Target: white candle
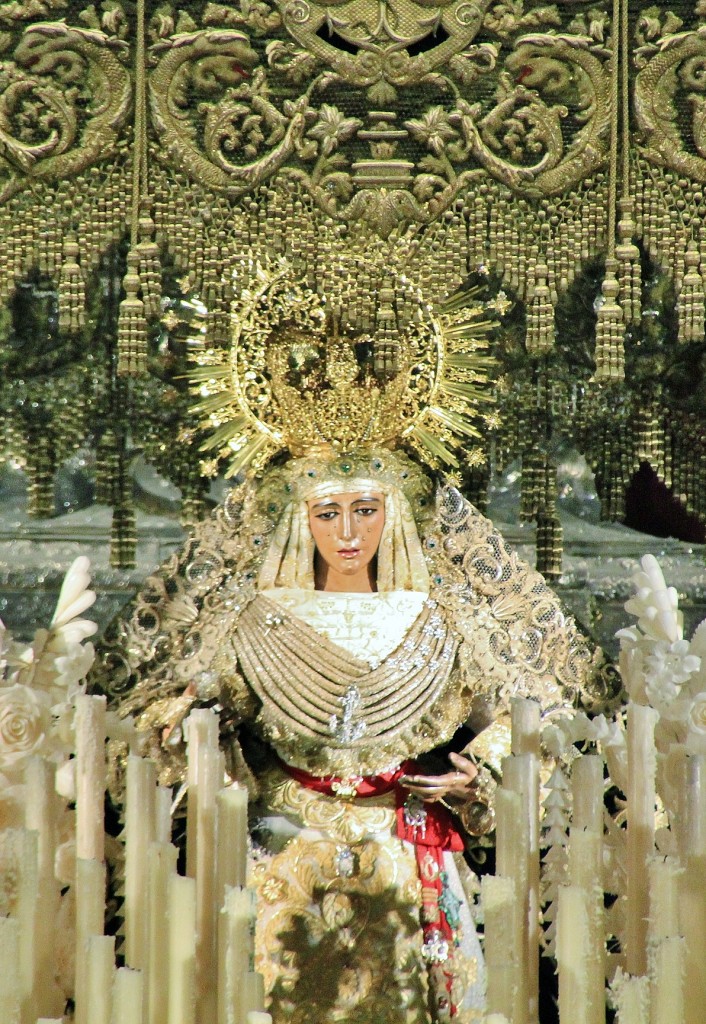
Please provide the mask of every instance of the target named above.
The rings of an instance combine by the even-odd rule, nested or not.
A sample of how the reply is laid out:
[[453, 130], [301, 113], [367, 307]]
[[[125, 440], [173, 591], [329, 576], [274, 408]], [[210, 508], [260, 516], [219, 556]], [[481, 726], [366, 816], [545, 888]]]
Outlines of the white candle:
[[246, 1019], [246, 1024], [272, 1024], [272, 1018], [269, 1013], [262, 1011], [248, 1011]]
[[196, 921], [196, 892], [194, 879], [173, 875], [169, 879], [168, 921], [168, 951], [169, 969], [168, 1024], [195, 1024], [196, 989], [195, 983]]
[[116, 970], [112, 996], [113, 1007], [111, 1024], [143, 1024], [143, 975], [141, 971], [125, 967]]
[[586, 1024], [605, 1024], [605, 997], [606, 957], [604, 925], [604, 889], [602, 880], [603, 834], [589, 829], [584, 831], [574, 828], [570, 831], [569, 854], [569, 875], [571, 886], [581, 890], [585, 896], [587, 937], [583, 968], [586, 973], [586, 996], [585, 1015], [576, 1019], [585, 1020]]
[[155, 811], [155, 833], [154, 838], [156, 842], [167, 844], [171, 843], [172, 837], [172, 823], [171, 814], [172, 792], [168, 787], [158, 786], [156, 790]]
[[39, 756], [29, 758], [25, 774], [26, 792], [25, 815], [25, 828], [38, 833], [38, 867], [40, 878], [54, 879], [54, 861], [56, 846], [56, 827], [58, 811], [58, 804], [54, 786], [55, 766]]
[[487, 972], [487, 1010], [499, 1016], [511, 1018], [515, 1001], [517, 978], [516, 966], [520, 953], [517, 930], [515, 923], [515, 885], [512, 879], [499, 876], [486, 875], [481, 878], [481, 902], [484, 924], [484, 950]]
[[217, 857], [218, 889], [217, 896], [219, 910], [224, 904], [226, 887], [246, 885], [248, 796], [245, 787], [232, 786], [217, 793]]
[[578, 830], [589, 829], [602, 835], [604, 826], [604, 767], [602, 758], [595, 755], [584, 755], [574, 761], [572, 767], [572, 826]]
[[[519, 795], [521, 808], [516, 845], [513, 854], [515, 866], [508, 875], [515, 878], [522, 942], [522, 953], [520, 967], [522, 978], [513, 1020], [515, 1024], [537, 1020], [538, 1010], [539, 928], [539, 884], [540, 870], [539, 837], [539, 761], [535, 754], [527, 752], [503, 760], [503, 787]], [[528, 730], [524, 735], [523, 744], [530, 745], [532, 733]], [[523, 722], [527, 716], [527, 710], [523, 708]], [[532, 711], [532, 722], [536, 717], [537, 712]]]
[[199, 746], [197, 780], [198, 787], [196, 861], [196, 920], [197, 936], [196, 959], [197, 983], [197, 1018], [200, 1024], [215, 1024], [217, 1012], [217, 964], [216, 931], [217, 912], [216, 899], [216, 796], [223, 783], [224, 770], [223, 757], [219, 750], [204, 743]]
[[127, 764], [127, 773], [125, 827], [126, 842], [125, 861], [125, 897], [124, 904], [125, 926], [125, 959], [128, 966], [139, 969], [145, 967], [147, 956], [147, 934], [148, 916], [146, 912], [147, 898], [147, 854], [150, 844], [154, 840], [155, 826], [156, 776], [154, 764], [146, 759], [130, 755]]
[[589, 937], [587, 895], [582, 888], [575, 886], [561, 886], [559, 890], [556, 953], [559, 981], [559, 1015], [561, 1024], [588, 1024], [588, 981], [587, 962], [589, 954]]
[[169, 958], [164, 939], [169, 930], [169, 917], [168, 910], [170, 879], [176, 872], [178, 850], [172, 844], [157, 842], [150, 845], [148, 852], [147, 876], [148, 880], [148, 968], [146, 978], [146, 1010], [147, 1024], [167, 1024], [168, 1014]]
[[34, 988], [36, 971], [38, 923], [37, 889], [39, 880], [38, 861], [39, 844], [37, 832], [20, 829], [16, 834], [19, 874], [16, 902], [16, 914], [19, 924], [19, 944], [20, 996], [23, 1018], [27, 1019], [36, 1017], [36, 994]]
[[253, 970], [246, 972], [243, 978], [243, 1003], [246, 1015], [251, 1011], [263, 1010], [265, 999], [264, 982], [264, 978], [262, 974]]
[[685, 849], [687, 857], [706, 858], [706, 754], [689, 754], [686, 759], [685, 766], [686, 776], [685, 780], [686, 812], [684, 821], [686, 842]]
[[649, 914], [649, 863], [654, 854], [655, 816], [655, 776], [656, 756], [654, 744], [654, 729], [658, 714], [654, 709], [629, 702], [627, 714], [628, 727], [627, 744], [628, 750], [627, 837], [626, 963], [627, 969], [631, 975], [645, 975], [647, 968], [647, 922]]
[[75, 893], [76, 907], [75, 1012], [76, 1024], [92, 1024], [90, 1002], [88, 996], [88, 962], [87, 955], [90, 936], [103, 936], [104, 927], [106, 879], [105, 863], [95, 860], [76, 859], [76, 889]]
[[20, 930], [19, 922], [13, 918], [0, 916], [0, 962], [3, 966], [0, 972], [0, 1020], [5, 1024], [20, 1024], [20, 973], [19, 964]]
[[530, 699], [520, 698], [513, 698], [511, 702], [511, 745], [512, 755], [531, 754], [539, 756], [540, 748], [539, 726], [540, 722], [540, 706], [538, 702]]
[[[512, 880], [514, 887], [513, 912], [513, 935], [512, 948], [515, 952], [510, 965], [512, 978], [507, 984], [513, 993], [514, 1001], [510, 1018], [514, 1024], [525, 1024], [527, 1008], [526, 985], [526, 923], [529, 853], [529, 825], [520, 793], [501, 787], [496, 792], [496, 869], [499, 876]], [[505, 758], [503, 764], [504, 771], [513, 758]]]
[[54, 788], [55, 766], [40, 757], [31, 757], [28, 762], [25, 774], [26, 789], [25, 828], [36, 833], [38, 846], [37, 859], [38, 876], [36, 898], [36, 941], [34, 962], [35, 972], [33, 987], [36, 997], [36, 1012], [49, 1016], [61, 1014], [66, 999], [56, 984], [54, 964], [55, 952], [54, 934], [56, 917], [59, 909], [59, 887], [54, 871], [58, 801]]
[[203, 746], [218, 749], [218, 719], [215, 713], [207, 709], [196, 709], [190, 713], [185, 723], [186, 734], [188, 742], [187, 779], [188, 790], [187, 801], [186, 871], [191, 878], [196, 876], [198, 784], [198, 751]]
[[617, 1018], [617, 1024], [649, 1024], [649, 993], [648, 989], [649, 979], [645, 977], [624, 977], [617, 988], [616, 996]]
[[225, 1016], [230, 1024], [246, 1024], [245, 989], [244, 978], [253, 969], [255, 921], [255, 900], [253, 891], [246, 888], [232, 888], [227, 891], [219, 929], [223, 951], [219, 981], [221, 996], [220, 1014], [232, 1012], [232, 1018]]
[[89, 1024], [111, 1024], [111, 997], [115, 972], [115, 936], [99, 935], [92, 935], [88, 937], [87, 950], [87, 978], [86, 987], [87, 997], [86, 1002], [89, 1009]]
[[686, 1024], [702, 1024], [706, 1019], [706, 974], [703, 967], [706, 962], [706, 858], [695, 856], [687, 856], [684, 873], [678, 877], [679, 893], [679, 922], [681, 933], [685, 939], [685, 990], [688, 994], [684, 1010]]
[[75, 722], [76, 744], [76, 837], [77, 857], [88, 860], [104, 860], [104, 800], [106, 781], [105, 741], [106, 733], [106, 698], [101, 696], [78, 695], [76, 699]]
[[685, 940], [681, 937], [673, 936], [660, 940], [653, 952], [653, 968], [650, 997], [650, 1024], [684, 1024], [685, 1015], [684, 998], [684, 950]]
[[649, 866], [650, 888], [650, 909], [648, 929], [648, 937], [651, 942], [680, 935], [679, 920], [679, 890], [678, 879], [683, 870], [676, 859], [671, 857], [654, 857]]

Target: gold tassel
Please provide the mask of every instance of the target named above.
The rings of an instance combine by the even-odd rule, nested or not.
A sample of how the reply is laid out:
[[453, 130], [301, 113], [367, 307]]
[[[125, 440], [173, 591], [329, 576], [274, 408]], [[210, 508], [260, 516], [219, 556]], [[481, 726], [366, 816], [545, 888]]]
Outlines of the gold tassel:
[[79, 250], [79, 244], [74, 237], [68, 236], [64, 241], [63, 254], [58, 291], [59, 327], [62, 331], [73, 334], [79, 331], [85, 324], [85, 285], [81, 269], [77, 261]]
[[27, 471], [29, 478], [27, 513], [31, 518], [48, 518], [54, 515], [54, 485], [55, 455], [52, 443], [48, 435], [41, 432], [32, 431], [28, 439], [27, 462]]
[[159, 252], [159, 248], [154, 239], [155, 225], [151, 215], [151, 203], [145, 199], [139, 220], [139, 230], [140, 240], [136, 247], [139, 257], [139, 271], [145, 315], [149, 320], [158, 317], [161, 312], [161, 272]]
[[639, 323], [641, 316], [641, 267], [639, 250], [632, 240], [637, 230], [633, 218], [634, 204], [632, 199], [624, 198], [619, 201], [620, 219], [618, 225], [619, 241], [615, 250], [618, 263], [619, 301], [626, 323]]
[[679, 342], [699, 341], [703, 339], [705, 327], [704, 292], [703, 280], [699, 270], [701, 259], [695, 240], [691, 240], [688, 244], [684, 259], [686, 269], [677, 301], [678, 323], [678, 338]]
[[196, 524], [204, 519], [206, 513], [205, 490], [204, 480], [197, 472], [191, 471], [181, 485], [181, 513], [180, 518], [182, 527], [187, 531], [191, 531]]
[[561, 576], [562, 564], [563, 530], [557, 514], [556, 504], [557, 488], [556, 468], [545, 459], [543, 487], [544, 492], [542, 506], [537, 516], [536, 539], [536, 569], [548, 579], [557, 579]]
[[382, 283], [378, 293], [378, 307], [376, 313], [376, 341], [374, 353], [374, 360], [375, 372], [383, 378], [388, 379], [392, 378], [398, 370], [398, 359], [399, 355], [395, 313], [394, 307], [395, 293], [392, 281], [388, 279]]
[[124, 569], [134, 568], [136, 564], [136, 549], [137, 545], [136, 524], [134, 507], [126, 500], [122, 500], [113, 510], [111, 534], [110, 563], [113, 568]]
[[554, 513], [544, 512], [538, 515], [536, 531], [536, 568], [545, 578], [555, 580], [562, 575], [563, 529], [555, 510]]
[[552, 349], [554, 341], [554, 312], [547, 283], [548, 268], [546, 264], [540, 262], [534, 269], [534, 283], [531, 300], [527, 309], [526, 345], [528, 354], [535, 356], [545, 354]]
[[123, 285], [126, 295], [120, 304], [118, 323], [118, 367], [117, 372], [119, 376], [138, 376], [146, 373], [146, 325], [144, 304], [138, 294], [141, 286], [139, 271], [140, 256], [136, 249], [131, 249], [127, 258], [128, 270], [123, 279]]
[[118, 439], [114, 431], [109, 428], [104, 431], [96, 447], [96, 470], [95, 503], [109, 506], [113, 504], [118, 493], [120, 470], [120, 457]]
[[528, 522], [534, 520], [537, 516], [541, 500], [541, 491], [540, 480], [544, 474], [544, 456], [533, 447], [523, 453], [522, 458], [521, 493], [520, 520]]
[[595, 361], [596, 367], [593, 380], [601, 382], [620, 381], [624, 380], [624, 337], [625, 327], [622, 310], [617, 301], [619, 286], [616, 277], [617, 261], [609, 258], [606, 262], [606, 272], [602, 287], [602, 301], [597, 313]]

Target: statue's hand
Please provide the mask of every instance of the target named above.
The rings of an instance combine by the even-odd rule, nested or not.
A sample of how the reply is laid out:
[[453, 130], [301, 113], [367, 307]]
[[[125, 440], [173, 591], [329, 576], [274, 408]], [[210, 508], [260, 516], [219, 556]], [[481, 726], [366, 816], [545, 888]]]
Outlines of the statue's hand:
[[478, 772], [475, 764], [469, 758], [450, 752], [449, 759], [456, 770], [438, 776], [412, 775], [401, 776], [400, 783], [416, 795], [429, 802], [441, 801], [447, 798], [453, 798], [465, 803], [473, 798], [473, 785]]

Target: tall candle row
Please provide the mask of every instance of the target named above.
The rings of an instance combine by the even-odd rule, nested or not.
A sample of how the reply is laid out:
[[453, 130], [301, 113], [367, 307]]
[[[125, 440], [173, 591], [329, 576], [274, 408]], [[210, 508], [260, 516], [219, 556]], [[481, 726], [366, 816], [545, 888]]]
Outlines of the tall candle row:
[[490, 1014], [499, 1014], [516, 1024], [534, 1024], [538, 1019], [539, 892], [539, 708], [537, 702], [517, 699], [512, 704], [512, 755], [503, 761], [503, 782], [496, 795], [497, 844], [496, 849], [497, 877], [483, 879], [482, 889], [485, 923], [485, 948], [488, 976], [488, 1010]]
[[[78, 694], [75, 715], [76, 756], [71, 763], [74, 770], [76, 846], [74, 860], [67, 859], [65, 846], [59, 847], [59, 814], [68, 812], [55, 791], [55, 767], [38, 757], [29, 760], [26, 772], [25, 828], [0, 830], [2, 862], [14, 864], [16, 883], [10, 917], [0, 917], [0, 1016], [2, 1024], [61, 1023], [67, 994], [58, 986], [59, 962], [67, 963], [66, 938], [74, 927], [74, 1024], [266, 1024], [263, 979], [254, 969], [255, 904], [253, 892], [247, 888], [247, 795], [245, 789], [225, 785], [223, 758], [219, 749], [217, 716], [211, 711], [194, 711], [188, 724], [188, 875], [177, 874], [178, 851], [171, 843], [170, 792], [158, 786], [154, 764], [131, 753], [126, 762], [124, 915], [124, 967], [116, 968], [116, 938], [105, 934], [106, 888], [104, 805], [106, 782], [106, 699]], [[57, 862], [72, 883], [60, 911], [61, 884], [54, 871]], [[65, 934], [57, 934], [57, 917], [71, 909]]]

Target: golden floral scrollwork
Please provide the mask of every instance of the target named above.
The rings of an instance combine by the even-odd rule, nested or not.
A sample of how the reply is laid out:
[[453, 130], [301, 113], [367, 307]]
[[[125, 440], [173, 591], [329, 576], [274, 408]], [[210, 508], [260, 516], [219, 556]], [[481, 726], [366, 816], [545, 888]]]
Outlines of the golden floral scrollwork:
[[179, 33], [169, 18], [161, 21], [150, 51], [149, 97], [152, 123], [160, 139], [154, 156], [209, 187], [237, 197], [278, 176], [278, 188], [304, 190], [325, 214], [337, 221], [365, 223], [383, 237], [409, 223], [432, 223], [474, 184], [491, 177], [526, 195], [562, 193], [605, 163], [610, 105], [609, 46], [594, 24], [575, 19], [566, 25], [549, 9], [503, 17], [489, 3], [452, 0], [431, 6], [424, 0], [341, 0], [328, 4], [297, 0], [277, 0], [277, 7], [261, 3], [255, 21], [251, 12], [209, 4], [201, 28]]
[[325, 1014], [327, 1021], [356, 1020], [378, 1024], [420, 1024], [428, 1021], [425, 972], [420, 956], [421, 942], [418, 903], [418, 881], [413, 853], [396, 840], [364, 840], [349, 847], [354, 869], [351, 878], [339, 872], [340, 843], [323, 837], [316, 842], [298, 836], [281, 853], [256, 862], [252, 879], [258, 895], [257, 967], [264, 975], [274, 1021], [304, 1024]]
[[[602, 41], [583, 35], [536, 34], [519, 37], [503, 60], [502, 47], [493, 42], [468, 43], [443, 66], [423, 78], [424, 94], [435, 100], [400, 125], [395, 111], [368, 113], [369, 122], [340, 141], [335, 161], [318, 158], [314, 173], [301, 176], [306, 186], [329, 215], [351, 221], [363, 220], [385, 235], [402, 222], [428, 223], [446, 210], [476, 180], [490, 175], [516, 191], [531, 195], [560, 193], [603, 165], [607, 154], [607, 132], [610, 110], [610, 79], [606, 69], [608, 53]], [[395, 87], [405, 79], [386, 63], [372, 85], [361, 79], [358, 66], [339, 60], [338, 78], [347, 67], [356, 85], [368, 84], [368, 100], [381, 98], [394, 108]], [[358, 155], [362, 140], [371, 145], [369, 158]], [[490, 81], [496, 82], [491, 101], [487, 100]], [[387, 95], [380, 91], [385, 83], [391, 91]], [[567, 136], [566, 123], [576, 126]], [[353, 153], [348, 164], [344, 154]]]
[[384, 81], [395, 88], [422, 82], [428, 75], [470, 44], [481, 26], [489, 0], [432, 0], [338, 0], [326, 3], [311, 3], [307, 0], [279, 0], [284, 23], [288, 32], [305, 50], [314, 54], [343, 80], [353, 85], [374, 89], [369, 99], [389, 100], [395, 91], [373, 88]]
[[61, 22], [45, 22], [28, 26], [11, 58], [0, 62], [0, 199], [4, 200], [25, 185], [27, 176], [37, 179], [63, 179], [77, 174], [113, 153], [130, 112], [132, 97], [129, 68], [126, 63], [127, 45], [125, 41], [98, 28], [76, 28]]
[[[670, 168], [696, 181], [706, 182], [706, 40], [702, 30], [678, 32], [681, 22], [666, 11], [664, 21], [657, 16], [640, 18], [637, 30], [639, 46], [634, 55], [640, 69], [635, 77], [634, 104], [637, 122], [645, 141], [640, 148], [643, 155], [653, 163]], [[687, 135], [681, 111], [691, 111], [689, 130]]]
[[156, 156], [181, 166], [194, 178], [212, 187], [227, 189], [235, 193], [253, 188], [261, 181], [275, 173], [300, 145], [309, 118], [307, 96], [284, 102], [281, 109], [270, 99], [268, 79], [246, 34], [233, 29], [207, 29], [162, 38], [149, 49], [155, 67], [148, 80], [152, 122], [161, 140]]

